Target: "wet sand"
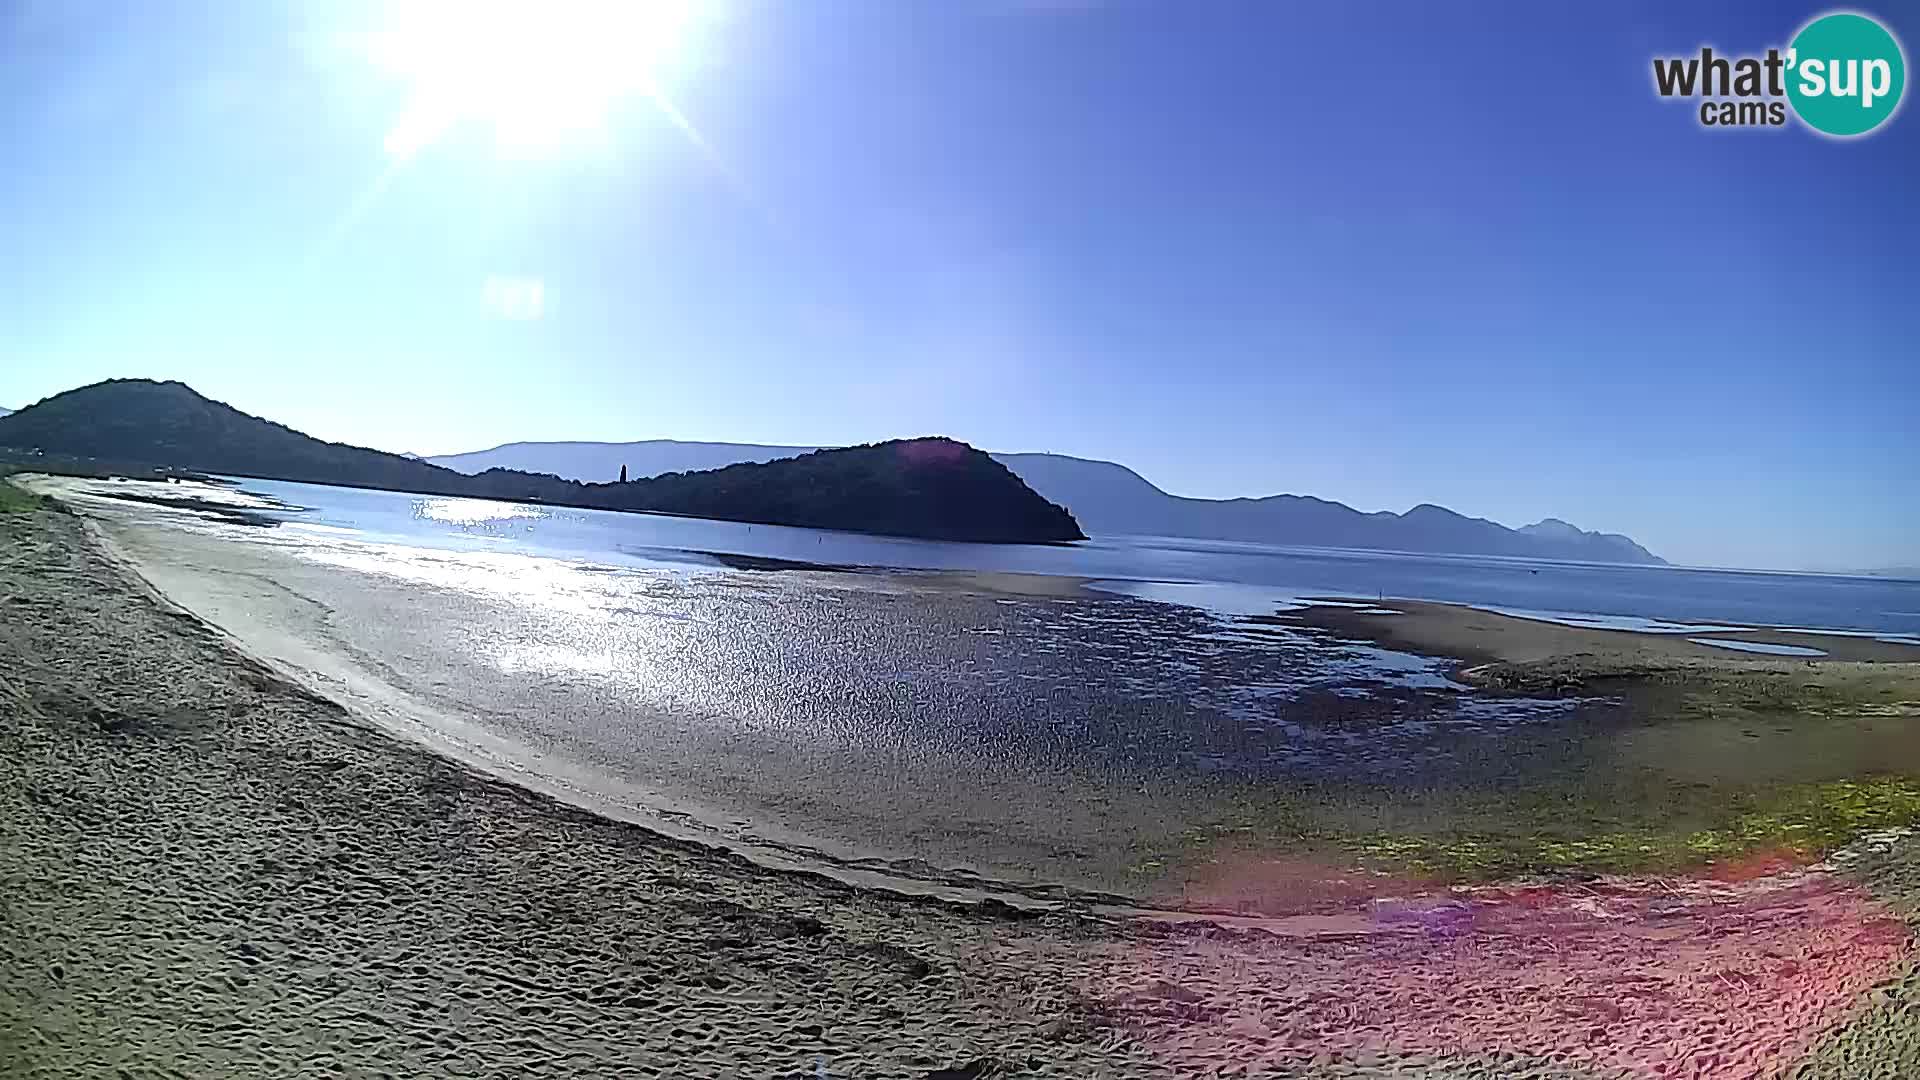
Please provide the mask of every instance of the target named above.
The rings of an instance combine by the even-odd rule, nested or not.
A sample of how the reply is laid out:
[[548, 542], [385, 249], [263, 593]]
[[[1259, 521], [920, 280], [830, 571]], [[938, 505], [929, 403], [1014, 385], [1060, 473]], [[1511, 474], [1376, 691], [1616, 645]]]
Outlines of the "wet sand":
[[1030, 575], [846, 572], [810, 567], [715, 572], [616, 567], [490, 551], [433, 551], [301, 530], [242, 528], [56, 486], [167, 596], [222, 628], [289, 677], [394, 731], [521, 784], [674, 834], [728, 844], [762, 859], [830, 868], [849, 879], [1036, 900], [1177, 902], [1181, 852], [1275, 783], [1438, 773], [1465, 783], [1463, 756], [1524, 726], [1537, 752], [1478, 756], [1504, 774], [1512, 763], [1563, 759], [1568, 750], [1549, 728], [1581, 704], [1504, 700], [1494, 709], [1436, 674], [1446, 663], [1230, 623], [1191, 608], [1084, 590], [1078, 581]]
[[[1382, 601], [1329, 598], [1343, 602], [1392, 608], [1393, 615], [1376, 615], [1354, 607], [1317, 607], [1260, 618], [1273, 624], [1310, 626], [1430, 655], [1453, 657], [1473, 665], [1494, 664], [1516, 665], [1579, 658], [1595, 669], [1623, 670], [1635, 665], [1689, 665], [1738, 670], [1805, 670], [1805, 661], [1920, 664], [1920, 645], [1884, 641], [1871, 637], [1719, 624], [1714, 630], [1682, 634], [1595, 629], [1494, 613], [1462, 605], [1405, 600]], [[1821, 657], [1772, 657], [1697, 644], [1692, 637], [1780, 645], [1820, 651]]]
[[943, 903], [771, 870], [528, 793], [391, 734], [239, 653], [227, 637], [150, 592], [68, 515], [0, 514], [0, 1072], [30, 1075], [112, 1075], [496, 1074], [718, 1076], [1210, 1076], [1245, 1070], [1286, 1077], [1908, 1076], [1920, 1061], [1920, 985], [1911, 974], [1911, 918], [1920, 912], [1915, 842], [1904, 833], [1852, 846], [1826, 867], [1787, 863], [1697, 880], [1621, 878], [1576, 885], [1452, 888], [1346, 872], [1268, 855], [1233, 867], [1246, 879], [1285, 878], [1320, 931], [1258, 919], [1163, 924]]
[[818, 1076], [980, 1076], [988, 1062], [1032, 1076], [1156, 1075], [1142, 1055], [1089, 1028], [1083, 991], [1102, 956], [1103, 926], [1064, 914], [1026, 920], [1001, 907], [958, 908], [771, 870], [538, 797], [391, 736], [234, 651], [224, 636], [143, 588], [68, 515], [48, 511], [0, 516], [0, 993], [0, 1072], [9, 1075], [371, 1075]]

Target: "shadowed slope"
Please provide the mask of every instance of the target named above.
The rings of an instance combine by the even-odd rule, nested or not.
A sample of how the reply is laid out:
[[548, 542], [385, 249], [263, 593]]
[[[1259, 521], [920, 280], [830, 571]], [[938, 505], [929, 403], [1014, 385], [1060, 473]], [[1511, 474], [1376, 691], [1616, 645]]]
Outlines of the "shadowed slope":
[[1007, 469], [968, 445], [944, 438], [907, 440], [810, 454], [803, 458], [621, 483], [585, 484], [551, 475], [493, 468], [473, 477], [410, 457], [320, 440], [205, 398], [179, 382], [112, 380], [56, 395], [0, 420], [0, 448], [115, 467], [142, 466], [447, 495], [493, 498], [960, 541], [1049, 542], [1084, 538], [1069, 512], [1039, 497]]

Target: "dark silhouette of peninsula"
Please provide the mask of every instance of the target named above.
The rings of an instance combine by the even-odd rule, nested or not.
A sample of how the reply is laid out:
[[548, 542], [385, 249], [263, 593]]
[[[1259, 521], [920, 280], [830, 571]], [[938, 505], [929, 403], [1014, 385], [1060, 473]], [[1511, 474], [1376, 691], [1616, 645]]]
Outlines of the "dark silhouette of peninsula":
[[[1625, 535], [1583, 530], [1553, 518], [1517, 529], [1427, 503], [1402, 513], [1362, 512], [1339, 502], [1290, 494], [1234, 499], [1189, 498], [1168, 493], [1127, 467], [1113, 462], [1037, 453], [1000, 453], [992, 455], [1044, 498], [1071, 508], [1079, 524], [1094, 535], [1142, 535], [1411, 552], [1491, 555], [1636, 564], [1660, 564], [1665, 562]], [[712, 468], [743, 461], [773, 461], [809, 452], [813, 447], [655, 440], [625, 443], [559, 442], [512, 443], [482, 451], [427, 459], [465, 473], [493, 467], [530, 468], [577, 479], [602, 479], [629, 462], [636, 477], [677, 469]]]
[[625, 483], [586, 484], [552, 475], [495, 468], [471, 476], [410, 457], [320, 440], [207, 399], [181, 383], [134, 379], [103, 382], [56, 395], [0, 419], [0, 447], [23, 454], [120, 467], [136, 466], [444, 495], [489, 498], [969, 542], [1034, 543], [1085, 539], [1070, 512], [1041, 498], [1002, 464], [968, 445], [943, 437], [903, 440], [809, 454], [766, 464], [742, 464], [707, 472], [676, 473]]

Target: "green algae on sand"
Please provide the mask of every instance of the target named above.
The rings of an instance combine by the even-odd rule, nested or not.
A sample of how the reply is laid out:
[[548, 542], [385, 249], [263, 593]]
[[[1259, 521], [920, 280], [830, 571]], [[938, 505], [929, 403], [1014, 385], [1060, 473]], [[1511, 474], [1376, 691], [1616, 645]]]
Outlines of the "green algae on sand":
[[23, 513], [39, 509], [42, 503], [41, 497], [24, 490], [6, 479], [4, 475], [0, 475], [0, 513]]
[[1725, 821], [1709, 828], [1618, 827], [1581, 835], [1576, 831], [1426, 834], [1378, 834], [1354, 838], [1353, 850], [1370, 864], [1464, 880], [1486, 880], [1532, 874], [1619, 874], [1688, 869], [1766, 852], [1787, 852], [1811, 862], [1871, 831], [1920, 824], [1920, 782], [1908, 777], [1882, 776], [1800, 785], [1762, 797], [1751, 795], [1730, 801]]
[[[1145, 853], [1135, 869], [1140, 876], [1197, 881], [1210, 877], [1209, 867], [1262, 859], [1309, 859], [1329, 867], [1348, 865], [1372, 873], [1454, 883], [1478, 883], [1534, 877], [1556, 878], [1679, 872], [1733, 864], [1759, 856], [1781, 857], [1797, 863], [1813, 862], [1872, 832], [1920, 825], [1920, 778], [1886, 775], [1803, 783], [1769, 791], [1710, 792], [1683, 808], [1646, 797], [1634, 808], [1592, 793], [1580, 798], [1511, 797], [1500, 806], [1434, 806], [1427, 824], [1353, 829], [1331, 819], [1348, 814], [1316, 814], [1301, 803], [1246, 810], [1209, 828], [1187, 830], [1180, 851]], [[1703, 800], [1718, 805], [1716, 814], [1702, 811]]]
[[1329, 783], [1296, 784], [1237, 800], [1212, 826], [1186, 830], [1178, 850], [1143, 853], [1137, 872], [1167, 882], [1207, 878], [1211, 867], [1265, 857], [1295, 858], [1454, 882], [1687, 871], [1769, 854], [1808, 863], [1872, 831], [1920, 825], [1920, 668], [1911, 664], [1825, 664], [1633, 665], [1577, 657], [1532, 664], [1495, 666], [1494, 683], [1526, 693], [1565, 683], [1582, 696], [1601, 690], [1620, 704], [1612, 715], [1591, 714], [1568, 722], [1568, 745], [1587, 740], [1579, 750], [1545, 767], [1415, 788]]

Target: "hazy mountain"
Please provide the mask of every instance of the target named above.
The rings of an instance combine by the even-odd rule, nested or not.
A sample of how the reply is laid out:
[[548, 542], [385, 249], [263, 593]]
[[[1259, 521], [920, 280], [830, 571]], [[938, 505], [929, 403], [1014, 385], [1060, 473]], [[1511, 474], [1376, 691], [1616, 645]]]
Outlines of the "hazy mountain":
[[1401, 514], [1387, 512], [1363, 513], [1338, 502], [1291, 494], [1217, 501], [1169, 495], [1129, 469], [1115, 463], [1044, 454], [1001, 454], [996, 456], [1045, 498], [1069, 505], [1084, 528], [1095, 534], [1120, 533], [1423, 552], [1499, 555], [1631, 563], [1663, 562], [1627, 537], [1583, 531], [1555, 518], [1516, 530], [1428, 503]]
[[10, 414], [14, 411], [0, 406], [0, 418]]
[[476, 473], [495, 467], [556, 474], [567, 478], [591, 482], [615, 480], [624, 465], [632, 478], [655, 476], [665, 473], [710, 470], [741, 463], [758, 463], [800, 456], [823, 447], [651, 440], [627, 443], [565, 442], [526, 442], [512, 443], [476, 452], [428, 457], [424, 460], [462, 472]]
[[1521, 527], [1518, 531], [1524, 534], [1544, 539], [1559, 540], [1575, 539], [1587, 533], [1560, 519], [1549, 517], [1539, 522]]
[[[1083, 528], [1094, 534], [1130, 534], [1406, 551], [1487, 554], [1642, 564], [1664, 562], [1627, 537], [1586, 531], [1553, 517], [1517, 530], [1427, 503], [1403, 513], [1362, 513], [1338, 502], [1293, 495], [1221, 500], [1174, 497], [1121, 464], [1050, 454], [1004, 453], [992, 455], [1047, 500], [1068, 507]], [[654, 440], [629, 443], [557, 442], [514, 443], [479, 452], [428, 458], [434, 463], [461, 470], [500, 467], [549, 471], [575, 479], [616, 477], [624, 464], [634, 478], [697, 465], [773, 460], [809, 452], [809, 447]]]
[[628, 483], [584, 484], [552, 475], [493, 468], [470, 475], [395, 454], [323, 441], [209, 400], [178, 382], [113, 380], [65, 392], [0, 419], [0, 447], [110, 469], [153, 467], [447, 495], [482, 497], [962, 541], [1041, 542], [1084, 539], [1070, 513], [1042, 499], [1005, 467], [971, 446], [944, 438], [912, 439], [815, 453], [767, 464], [741, 464], [710, 472], [675, 473]]

